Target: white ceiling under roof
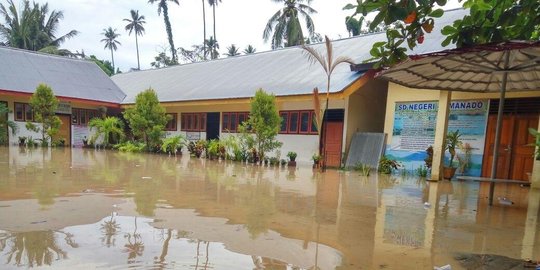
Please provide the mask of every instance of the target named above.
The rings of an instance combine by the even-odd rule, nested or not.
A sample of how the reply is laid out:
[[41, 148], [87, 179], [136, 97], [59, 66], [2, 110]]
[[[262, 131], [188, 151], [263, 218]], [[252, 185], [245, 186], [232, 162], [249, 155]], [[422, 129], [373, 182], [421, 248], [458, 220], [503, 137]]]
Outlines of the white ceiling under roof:
[[50, 55], [0, 46], [0, 90], [13, 91], [27, 93], [33, 93], [38, 85], [42, 83], [49, 85], [57, 96], [74, 98], [113, 103], [117, 104], [122, 102], [126, 96], [120, 89], [94, 62]]
[[[154, 88], [161, 102], [241, 98], [252, 97], [257, 89], [261, 88], [278, 96], [306, 94], [312, 93], [313, 87], [319, 87], [321, 92], [326, 91], [326, 76], [319, 64], [311, 64], [301, 47], [293, 47], [283, 49], [210, 61], [181, 65], [165, 68], [119, 74], [112, 77], [113, 81], [128, 95], [122, 103], [134, 103], [137, 94], [149, 88]], [[378, 33], [333, 41], [334, 51], [335, 56], [348, 56], [353, 59], [355, 63], [361, 63], [371, 57], [369, 51], [375, 42], [387, 40], [385, 33]], [[468, 14], [466, 10], [458, 9], [445, 12], [445, 16], [436, 20], [436, 26], [432, 33], [427, 35], [424, 42], [409, 54], [419, 54], [438, 51], [453, 47], [442, 47], [441, 43], [445, 38], [440, 32], [441, 28]], [[335, 69], [332, 77], [331, 92], [337, 92], [341, 91], [360, 77], [363, 73], [351, 72], [349, 65], [344, 64]], [[317, 50], [324, 50], [324, 44], [314, 44]]]

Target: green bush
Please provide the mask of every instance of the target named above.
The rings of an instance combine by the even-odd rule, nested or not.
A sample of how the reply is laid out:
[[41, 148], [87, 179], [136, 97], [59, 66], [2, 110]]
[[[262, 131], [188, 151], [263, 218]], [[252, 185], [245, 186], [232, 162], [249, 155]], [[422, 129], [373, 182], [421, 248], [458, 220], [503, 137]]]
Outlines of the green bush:
[[372, 167], [366, 164], [360, 163], [360, 162], [356, 164], [354, 168], [355, 171], [359, 171], [362, 176], [369, 176], [372, 169]]
[[289, 161], [295, 161], [297, 156], [297, 153], [295, 152], [291, 151], [287, 153], [287, 157], [291, 160]]
[[429, 170], [427, 166], [423, 165], [419, 167], [416, 170], [416, 174], [420, 177], [427, 177], [428, 173], [428, 169]]
[[145, 150], [146, 146], [144, 143], [138, 142], [133, 142], [127, 141], [129, 142], [125, 142], [118, 144], [115, 145], [114, 148], [117, 149], [122, 152], [129, 152], [136, 153], [141, 152]]
[[178, 151], [179, 152], [181, 153], [182, 148], [186, 143], [186, 139], [184, 135], [176, 135], [178, 136], [173, 136], [165, 139], [162, 144], [161, 149], [163, 152], [176, 155]]
[[397, 170], [400, 166], [401, 168], [401, 164], [395, 160], [390, 159], [385, 156], [384, 156], [380, 159], [379, 164], [379, 172], [385, 174], [391, 174], [393, 170]]

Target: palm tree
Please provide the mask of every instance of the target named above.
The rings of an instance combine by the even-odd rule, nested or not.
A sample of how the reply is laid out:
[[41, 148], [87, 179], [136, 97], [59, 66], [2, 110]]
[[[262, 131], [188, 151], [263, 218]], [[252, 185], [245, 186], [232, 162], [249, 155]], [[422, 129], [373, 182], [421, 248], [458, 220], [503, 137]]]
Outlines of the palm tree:
[[4, 20], [3, 24], [0, 23], [0, 42], [7, 46], [36, 51], [49, 46], [59, 47], [64, 41], [77, 35], [79, 31], [71, 30], [66, 34], [58, 37], [57, 34], [59, 27], [59, 23], [64, 17], [63, 12], [54, 10], [49, 12], [48, 4], [31, 3], [27, 0], [22, 1], [22, 11], [17, 9], [17, 7], [12, 0], [7, 0], [7, 6], [0, 4], [0, 15]]
[[213, 35], [215, 40], [217, 40], [216, 31], [216, 19], [215, 14], [216, 6], [223, 1], [219, 0], [208, 0], [209, 5], [212, 6], [213, 12]]
[[244, 54], [252, 54], [256, 52], [256, 50], [252, 45], [248, 45], [244, 50], [244, 52], [243, 50]]
[[93, 144], [99, 138], [103, 137], [103, 146], [109, 146], [112, 138], [116, 142], [118, 142], [120, 138], [124, 136], [123, 125], [120, 119], [116, 117], [107, 117], [103, 119], [101, 118], [92, 118], [89, 123], [90, 129], [91, 130], [95, 127], [96, 131], [90, 140]]
[[151, 4], [158, 2], [158, 14], [159, 16], [163, 10], [164, 21], [166, 28], [166, 30], [168, 37], [169, 44], [171, 52], [171, 58], [174, 63], [178, 62], [177, 61], [176, 48], [174, 45], [172, 30], [171, 24], [169, 18], [167, 1], [175, 3], [175, 4], [179, 5], [179, 1], [177, 0], [149, 0], [148, 2]]
[[274, 49], [284, 46], [286, 47], [300, 45], [304, 45], [304, 36], [300, 22], [299, 15], [300, 15], [304, 18], [310, 37], [315, 33], [315, 29], [313, 21], [310, 15], [318, 12], [310, 7], [312, 0], [273, 0], [274, 2], [283, 3], [285, 7], [276, 12], [268, 21], [263, 34], [263, 38], [266, 43], [271, 39], [272, 47]]
[[142, 36], [144, 34], [145, 30], [144, 26], [142, 25], [146, 23], [145, 18], [143, 15], [139, 16], [139, 12], [134, 10], [130, 10], [131, 15], [131, 19], [128, 18], [123, 20], [129, 23], [125, 26], [125, 31], [129, 31], [128, 33], [130, 36], [132, 32], [134, 29], [135, 33], [136, 44], [137, 56], [138, 70], [140, 70], [139, 52], [138, 43], [138, 35]]
[[227, 47], [227, 53], [223, 54], [229, 57], [240, 55], [239, 51], [238, 53], [239, 48], [236, 47], [235, 44], [231, 44], [231, 46]]
[[112, 27], [108, 27], [110, 28], [103, 29], [102, 35], [106, 37], [100, 41], [105, 43], [104, 49], [110, 49], [111, 53], [111, 57], [113, 68], [113, 74], [115, 70], [114, 58], [113, 51], [116, 51], [118, 47], [116, 46], [122, 44], [117, 40], [116, 39], [121, 35], [117, 33], [116, 34], [116, 29], [112, 29]]
[[215, 59], [219, 58], [219, 53], [218, 48], [219, 50], [219, 45], [217, 41], [211, 36], [210, 38], [205, 41], [207, 49], [208, 47], [210, 51], [210, 55], [211, 59]]
[[[329, 97], [329, 93], [331, 82], [331, 76], [335, 68], [342, 63], [346, 63], [353, 64], [353, 60], [351, 58], [343, 56], [334, 57], [332, 44], [328, 36], [325, 36], [325, 40], [326, 54], [321, 53], [314, 49], [313, 47], [303, 46], [302, 47], [305, 51], [309, 60], [313, 63], [319, 63], [325, 72], [327, 78], [326, 101], [325, 107], [321, 114], [320, 110], [315, 111], [316, 116], [316, 120], [319, 133], [324, 133], [322, 129], [322, 122], [326, 113], [328, 109]], [[314, 91], [314, 95], [318, 95], [318, 91]], [[320, 157], [322, 153], [319, 152]], [[321, 140], [321, 137], [318, 139]], [[323, 169], [324, 171], [324, 164]]]
[[6, 104], [2, 102], [0, 102], [0, 145], [9, 143], [8, 142], [8, 133], [10, 128], [12, 132], [12, 135], [16, 135], [17, 131], [18, 131], [18, 127], [16, 123], [8, 119], [8, 116], [9, 110]]

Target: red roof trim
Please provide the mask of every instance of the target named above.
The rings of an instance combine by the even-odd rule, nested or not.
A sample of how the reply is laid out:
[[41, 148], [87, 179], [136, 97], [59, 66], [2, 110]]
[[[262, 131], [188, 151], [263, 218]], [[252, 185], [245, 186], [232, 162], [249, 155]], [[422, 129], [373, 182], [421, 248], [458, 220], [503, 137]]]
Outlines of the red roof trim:
[[[118, 103], [107, 102], [94, 100], [79, 98], [61, 96], [57, 96], [57, 98], [63, 101], [68, 101], [79, 102], [90, 105], [106, 106], [109, 107], [120, 108], [120, 104]], [[32, 96], [32, 93], [10, 90], [0, 89], [0, 94], [6, 94], [16, 96], [24, 97], [28, 97]]]

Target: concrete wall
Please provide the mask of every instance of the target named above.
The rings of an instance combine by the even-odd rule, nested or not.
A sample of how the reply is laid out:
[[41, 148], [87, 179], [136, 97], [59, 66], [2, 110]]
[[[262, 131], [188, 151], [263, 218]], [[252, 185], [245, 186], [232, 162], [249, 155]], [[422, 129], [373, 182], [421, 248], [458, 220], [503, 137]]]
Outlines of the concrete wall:
[[[16, 96], [12, 95], [0, 94], [0, 101], [6, 101], [8, 105], [10, 112], [8, 115], [8, 119], [15, 122], [17, 124], [18, 128], [16, 135], [12, 135], [10, 130], [9, 137], [9, 144], [14, 145], [18, 145], [18, 137], [31, 137], [35, 139], [41, 138], [41, 134], [31, 131], [26, 128], [26, 122], [19, 121], [15, 121], [15, 112], [14, 103], [30, 103], [30, 96]], [[85, 135], [89, 139], [93, 134], [94, 132], [90, 130], [87, 125], [71, 125], [71, 145], [76, 146], [83, 146], [82, 139]], [[90, 105], [79, 102], [71, 102], [72, 108], [77, 108], [97, 110], [100, 106]], [[39, 127], [41, 124], [35, 124]]]
[[346, 123], [346, 131], [344, 135], [344, 147], [344, 151], [347, 152], [353, 136], [355, 132], [376, 132], [380, 133], [384, 132], [384, 126], [386, 107], [386, 102], [388, 90], [388, 83], [381, 80], [370, 80], [367, 84], [350, 96], [348, 98], [347, 103], [348, 101], [345, 119]]
[[[392, 138], [392, 132], [394, 124], [394, 120], [395, 106], [396, 102], [419, 101], [439, 101], [439, 91], [433, 90], [425, 90], [413, 89], [398, 85], [393, 83], [389, 83], [388, 90], [388, 94], [386, 106], [386, 112], [384, 124], [384, 131], [387, 135], [387, 142], [390, 142]], [[500, 95], [497, 93], [490, 93], [488, 94], [480, 93], [460, 92], [452, 92], [452, 100], [484, 99], [498, 99]], [[540, 97], [540, 91], [525, 91], [521, 92], [511, 92], [507, 93], [506, 98]]]

